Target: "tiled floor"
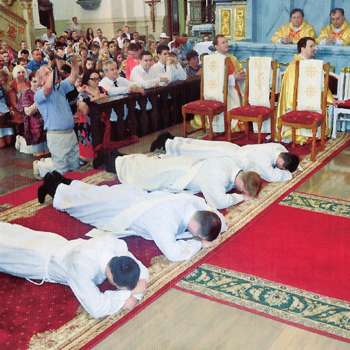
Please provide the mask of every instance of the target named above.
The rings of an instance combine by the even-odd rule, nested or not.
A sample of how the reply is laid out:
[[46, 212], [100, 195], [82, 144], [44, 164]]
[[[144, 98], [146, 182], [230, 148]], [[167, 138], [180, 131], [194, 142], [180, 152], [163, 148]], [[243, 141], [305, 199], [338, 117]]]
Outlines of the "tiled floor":
[[33, 162], [36, 158], [31, 155], [23, 154], [16, 150], [14, 146], [0, 149], [0, 195], [2, 195], [12, 191], [23, 187], [36, 181], [34, 177], [32, 168]]

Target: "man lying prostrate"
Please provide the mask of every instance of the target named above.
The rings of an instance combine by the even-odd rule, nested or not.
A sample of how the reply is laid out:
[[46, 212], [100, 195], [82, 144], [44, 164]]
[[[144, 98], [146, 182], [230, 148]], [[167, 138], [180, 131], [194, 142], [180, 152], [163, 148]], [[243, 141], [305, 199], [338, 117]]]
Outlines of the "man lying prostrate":
[[[202, 198], [187, 194], [175, 194], [157, 191], [149, 193], [131, 185], [98, 186], [90, 185], [80, 181], [71, 181], [56, 172], [46, 174], [43, 184], [38, 191], [38, 198], [40, 203], [44, 203], [46, 194], [50, 195], [54, 198], [53, 203], [54, 208], [65, 212], [83, 222], [116, 235], [122, 236], [137, 235], [153, 241], [167, 258], [172, 261], [188, 260], [201, 249], [215, 247], [220, 243], [219, 233], [226, 231], [227, 227], [221, 214], [208, 206]], [[182, 238], [193, 238], [187, 240]]]
[[[186, 190], [191, 191], [195, 193], [202, 192], [207, 203], [214, 208], [221, 209], [227, 208], [244, 201], [250, 200], [258, 195], [261, 188], [262, 181], [259, 175], [255, 172], [244, 172], [246, 165], [245, 160], [238, 157], [221, 157], [202, 159], [187, 156], [165, 157], [149, 156], [142, 154], [132, 154], [116, 158], [115, 164], [118, 178], [121, 183], [130, 184], [149, 191], [160, 190], [169, 190], [175, 192]], [[233, 193], [229, 193], [233, 188], [237, 189], [241, 194]]]
[[285, 147], [277, 143], [267, 143], [265, 144], [240, 146], [226, 141], [212, 141], [178, 137], [174, 137], [170, 133], [166, 132], [159, 135], [157, 139], [151, 144], [151, 151], [158, 149], [164, 149], [167, 155], [176, 156], [189, 156], [201, 159], [206, 158], [224, 156], [239, 157], [247, 159], [249, 163], [245, 170], [256, 171], [265, 181], [274, 182], [284, 181], [292, 179], [292, 173], [299, 167], [299, 157], [292, 153], [289, 153]]
[[[122, 309], [133, 309], [141, 298], [146, 289], [149, 278], [148, 269], [129, 252], [125, 242], [111, 235], [86, 240], [82, 239], [77, 239], [69, 241], [61, 236], [53, 233], [47, 232], [34, 231], [23, 226], [0, 222], [0, 271], [5, 273], [24, 278], [37, 285], [47, 282], [64, 284], [69, 286], [81, 304], [91, 316], [97, 318], [107, 316], [115, 313]], [[117, 290], [108, 290], [102, 293], [97, 286], [107, 279]], [[40, 284], [30, 280], [41, 280]]]

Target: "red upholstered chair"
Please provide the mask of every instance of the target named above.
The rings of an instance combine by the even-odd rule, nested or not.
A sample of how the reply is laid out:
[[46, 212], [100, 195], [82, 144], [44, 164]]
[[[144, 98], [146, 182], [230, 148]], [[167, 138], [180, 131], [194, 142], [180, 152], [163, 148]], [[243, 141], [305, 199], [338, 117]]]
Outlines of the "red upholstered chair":
[[[323, 74], [323, 92], [320, 88], [321, 100], [320, 113], [310, 110], [297, 110], [298, 98], [298, 93], [304, 93], [303, 91], [299, 91], [299, 85], [300, 83], [299, 78], [300, 62], [297, 60], [295, 70], [295, 82], [293, 94], [293, 110], [281, 116], [278, 120], [278, 141], [280, 144], [282, 137], [282, 127], [284, 126], [292, 128], [292, 147], [295, 147], [296, 135], [295, 130], [303, 128], [312, 130], [312, 136], [311, 161], [315, 161], [316, 151], [316, 146], [317, 130], [320, 125], [321, 127], [321, 150], [323, 150], [325, 146], [326, 115], [329, 72], [329, 63], [323, 65], [324, 75], [322, 70], [319, 74]], [[311, 80], [312, 76], [308, 79]]]
[[203, 133], [206, 131], [205, 116], [208, 116], [209, 130], [209, 139], [213, 140], [213, 120], [215, 116], [224, 113], [225, 131], [227, 130], [226, 119], [227, 121], [227, 97], [228, 75], [229, 58], [221, 55], [211, 55], [207, 56], [204, 56], [203, 63], [203, 71], [201, 79], [201, 85], [200, 100], [194, 101], [186, 104], [182, 106], [183, 124], [183, 137], [187, 137], [187, 128], [186, 118], [187, 114], [201, 115], [202, 129]]
[[[247, 60], [246, 79], [244, 102], [243, 106], [231, 109], [228, 113], [228, 119], [227, 124], [230, 126], [233, 119], [237, 119], [244, 123], [245, 133], [247, 139], [249, 139], [249, 130], [248, 123], [250, 122], [257, 123], [258, 135], [258, 143], [261, 144], [261, 133], [263, 122], [271, 118], [271, 136], [274, 140], [274, 122], [275, 94], [277, 71], [277, 61], [275, 60], [271, 62], [272, 74], [272, 85], [270, 90], [270, 71], [269, 67], [262, 67], [268, 76], [266, 82], [266, 89], [259, 86], [263, 79], [259, 79], [259, 74], [253, 74], [251, 70], [254, 70], [261, 73], [261, 67], [256, 59], [260, 58], [252, 58]], [[267, 106], [259, 105], [259, 98], [264, 95]], [[231, 126], [228, 130], [228, 141], [231, 142]], [[254, 89], [251, 88], [254, 83]], [[249, 64], [253, 62], [257, 64]]]

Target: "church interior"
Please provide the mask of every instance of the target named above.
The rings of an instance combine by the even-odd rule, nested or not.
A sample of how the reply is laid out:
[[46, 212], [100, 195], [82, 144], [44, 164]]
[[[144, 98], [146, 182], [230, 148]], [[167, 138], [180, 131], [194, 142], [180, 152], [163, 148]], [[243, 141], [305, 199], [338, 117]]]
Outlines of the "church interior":
[[[240, 204], [225, 212], [233, 230], [219, 246], [195, 259], [192, 263], [174, 265], [177, 271], [162, 275], [158, 269], [169, 268], [169, 262], [155, 260], [152, 272], [162, 280], [159, 284], [149, 283], [153, 288], [145, 300], [130, 313], [123, 311], [122, 316], [99, 323], [86, 316], [82, 325], [67, 322], [61, 334], [48, 326], [45, 330], [26, 336], [17, 344], [13, 337], [15, 327], [34, 326], [20, 296], [5, 296], [6, 286], [1, 290], [0, 325], [0, 349], [13, 349], [15, 344], [21, 349], [163, 349], [300, 350], [350, 350], [349, 315], [350, 299], [347, 287], [347, 251], [350, 241], [347, 236], [350, 226], [350, 120], [343, 109], [331, 103], [327, 110], [326, 147], [316, 152], [316, 162], [310, 160], [312, 134], [297, 146], [304, 172], [297, 170], [289, 187], [272, 187], [265, 191], [267, 183], [263, 182], [263, 192], [276, 198], [271, 204], [262, 206], [252, 219], [239, 228], [234, 227], [236, 215], [248, 209]], [[298, 53], [296, 43], [270, 42], [275, 32], [289, 21], [292, 9], [302, 9], [305, 21], [313, 25], [315, 49], [312, 58], [330, 63], [330, 75], [336, 80], [332, 98], [350, 101], [350, 42], [341, 44], [343, 32], [332, 33], [339, 44], [323, 45], [317, 42], [322, 29], [331, 24], [330, 15], [332, 8], [343, 8], [350, 21], [350, 3], [345, 0], [325, 0], [320, 3], [313, 0], [91, 0], [3, 0], [0, 6], [0, 38], [16, 56], [21, 49], [21, 42], [25, 41], [30, 52], [36, 47], [36, 41], [51, 29], [58, 39], [72, 24], [72, 17], [77, 19], [84, 37], [88, 28], [100, 29], [108, 41], [117, 38], [117, 31], [129, 25], [131, 34], [137, 32], [145, 43], [151, 35], [158, 44], [163, 34], [169, 41], [184, 33], [191, 47], [204, 47], [203, 36], [208, 36], [211, 42], [217, 34], [223, 34], [229, 43], [228, 52], [246, 67], [248, 57], [266, 57], [277, 61], [278, 70], [276, 91], [281, 99], [284, 72]], [[115, 139], [121, 154], [148, 153], [153, 142], [164, 130], [180, 138], [186, 130], [189, 138], [209, 138], [209, 128], [196, 136], [192, 117], [183, 120], [180, 107], [199, 98], [200, 78], [188, 81], [176, 82], [172, 86], [151, 88], [144, 96], [112, 98], [92, 104], [90, 112], [95, 117], [114, 108], [118, 115], [128, 109], [128, 116], [136, 121], [125, 126], [121, 119], [115, 124], [117, 128]], [[21, 153], [14, 141], [0, 150], [0, 220], [13, 223], [34, 222], [39, 207], [36, 198], [39, 183], [33, 171], [33, 162], [49, 156]], [[247, 296], [238, 295], [249, 289], [248, 284], [236, 285], [224, 295], [219, 290], [229, 285], [229, 276], [234, 280], [240, 276], [277, 290], [270, 298], [271, 303], [261, 301], [248, 305]], [[204, 273], [197, 279], [206, 284], [217, 282], [211, 292], [189, 286], [191, 277], [203, 266], [213, 266], [213, 280], [208, 282]], [[81, 167], [71, 176], [93, 182], [98, 176], [91, 162], [81, 158]], [[283, 213], [293, 195], [302, 197], [304, 209], [293, 207], [290, 213], [296, 217], [279, 217], [278, 212]], [[94, 147], [105, 141], [102, 123], [100, 119], [90, 123], [95, 129], [92, 133]], [[21, 300], [18, 306], [20, 316], [8, 316], [8, 305], [17, 298]], [[103, 174], [97, 184], [115, 180], [115, 175], [99, 169]], [[257, 143], [257, 134], [249, 124], [250, 140], [242, 144]], [[18, 196], [12, 205], [21, 207], [17, 214], [7, 203], [10, 196]], [[256, 237], [264, 234], [275, 243], [265, 244]], [[233, 275], [220, 257], [221, 252], [232, 265]], [[264, 143], [270, 142], [271, 129], [263, 131]], [[13, 125], [16, 134], [22, 134], [23, 122]], [[291, 153], [294, 149], [286, 136], [282, 141]], [[341, 109], [339, 116], [343, 121], [334, 121], [336, 109]], [[283, 307], [288, 302], [282, 298], [292, 298], [290, 310]], [[130, 132], [137, 135], [137, 142], [130, 140]], [[273, 237], [284, 231], [285, 239]], [[259, 295], [252, 290], [252, 299], [259, 299]], [[310, 209], [316, 202], [321, 203], [318, 209]], [[219, 273], [229, 274], [220, 282]], [[242, 128], [231, 134], [245, 134]], [[30, 286], [37, 289], [40, 298], [40, 286]], [[146, 107], [151, 100], [153, 109]], [[276, 120], [275, 143], [278, 132]], [[226, 140], [227, 134], [217, 140]], [[22, 210], [23, 201], [28, 208]], [[75, 334], [73, 329], [83, 328]], [[273, 221], [263, 221], [274, 216]], [[210, 51], [216, 51], [212, 44]]]

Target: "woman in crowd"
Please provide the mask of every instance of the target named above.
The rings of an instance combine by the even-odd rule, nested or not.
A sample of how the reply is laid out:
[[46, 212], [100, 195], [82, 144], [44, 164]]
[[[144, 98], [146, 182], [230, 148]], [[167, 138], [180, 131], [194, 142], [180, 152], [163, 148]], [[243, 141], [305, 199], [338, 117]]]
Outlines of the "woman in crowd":
[[9, 51], [4, 50], [2, 51], [1, 52], [2, 57], [3, 55], [4, 61], [4, 67], [5, 65], [10, 73], [12, 72], [14, 67], [12, 65], [9, 53], [7, 52]]
[[21, 65], [17, 65], [13, 70], [13, 79], [10, 83], [10, 88], [8, 92], [8, 95], [11, 105], [10, 111], [13, 119], [18, 122], [23, 122], [23, 116], [18, 110], [18, 101], [22, 93], [31, 87], [30, 82], [26, 78], [27, 73], [25, 68]]
[[34, 93], [41, 88], [35, 76], [35, 72], [31, 72], [29, 76], [31, 87], [23, 92], [20, 96], [18, 100], [18, 110], [23, 114], [24, 118], [24, 137], [27, 147], [25, 151], [24, 141], [19, 138], [17, 140], [17, 147], [19, 143], [20, 152], [31, 153], [29, 154], [40, 155], [48, 151], [46, 139], [46, 131], [44, 131], [44, 123], [41, 115], [38, 110], [34, 101]]
[[94, 38], [94, 36], [92, 28], [88, 28], [86, 32], [86, 40], [88, 49], [91, 50], [91, 46]]
[[116, 61], [118, 69], [119, 70], [123, 61], [125, 60], [123, 53], [118, 53], [117, 58], [116, 56]]
[[130, 43], [130, 40], [128, 38], [124, 38], [123, 41], [122, 53], [123, 53], [126, 58], [128, 55], [128, 47]]
[[91, 133], [91, 124], [89, 115], [89, 109], [88, 105], [90, 102], [106, 98], [108, 97], [106, 91], [102, 87], [98, 86], [101, 78], [98, 72], [94, 68], [86, 71], [83, 76], [82, 81], [82, 88], [79, 94], [78, 99], [79, 122], [78, 129], [79, 150], [80, 154], [80, 159], [84, 161], [88, 162], [93, 160], [93, 151]]
[[9, 48], [7, 43], [4, 41], [2, 41], [1, 44], [1, 50], [3, 51], [7, 51], [9, 55], [11, 62], [14, 58], [14, 57], [13, 53], [10, 48]]
[[95, 69], [95, 61], [91, 58], [89, 57], [85, 59], [84, 64], [83, 70], [84, 74], [87, 70], [91, 69]]
[[202, 74], [202, 72], [201, 68], [199, 64], [199, 56], [196, 50], [191, 50], [187, 53], [186, 57], [188, 64], [188, 65], [186, 68], [186, 72], [187, 78], [192, 78], [194, 77]]
[[108, 61], [110, 58], [108, 53], [103, 52], [99, 54], [98, 61], [96, 65], [96, 69], [102, 69], [104, 62]]
[[118, 70], [120, 78], [121, 77], [126, 78], [126, 60], [124, 60], [121, 64], [119, 70]]
[[158, 61], [157, 50], [157, 46], [155, 41], [149, 41], [149, 47], [150, 47], [148, 51], [152, 53], [153, 59], [156, 63]]
[[12, 127], [3, 127], [11, 117], [9, 109], [10, 103], [6, 91], [8, 88], [9, 75], [5, 70], [0, 70], [0, 148], [3, 148], [7, 146], [11, 145], [14, 133]]
[[174, 47], [174, 48], [170, 51], [175, 53], [177, 57], [180, 62], [185, 62], [186, 60], [186, 55], [182, 49], [184, 45], [185, 42], [184, 41], [182, 38], [178, 38], [175, 40]]
[[108, 48], [109, 58], [115, 61], [116, 61], [117, 56], [118, 54], [117, 45], [114, 41], [110, 41], [109, 43], [108, 41]]

